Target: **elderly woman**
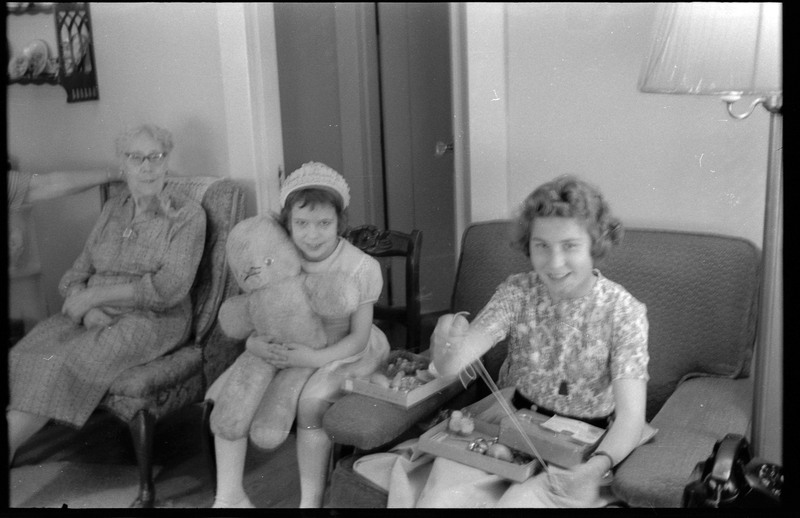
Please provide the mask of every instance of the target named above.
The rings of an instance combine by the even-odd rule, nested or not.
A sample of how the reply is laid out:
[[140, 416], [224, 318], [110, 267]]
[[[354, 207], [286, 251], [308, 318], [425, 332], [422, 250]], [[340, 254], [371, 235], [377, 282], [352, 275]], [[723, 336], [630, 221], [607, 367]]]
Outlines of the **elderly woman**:
[[124, 370], [159, 357], [177, 346], [190, 333], [191, 313], [189, 294], [204, 245], [206, 220], [202, 207], [194, 201], [167, 193], [164, 189], [173, 142], [169, 131], [152, 125], [142, 125], [131, 130], [117, 138], [116, 152], [130, 192], [114, 198], [106, 204], [79, 257], [62, 278], [59, 288], [65, 299], [61, 312], [39, 323], [9, 353], [10, 404], [7, 412], [10, 464], [18, 447], [52, 419], [78, 428], [85, 423], [116, 377]]

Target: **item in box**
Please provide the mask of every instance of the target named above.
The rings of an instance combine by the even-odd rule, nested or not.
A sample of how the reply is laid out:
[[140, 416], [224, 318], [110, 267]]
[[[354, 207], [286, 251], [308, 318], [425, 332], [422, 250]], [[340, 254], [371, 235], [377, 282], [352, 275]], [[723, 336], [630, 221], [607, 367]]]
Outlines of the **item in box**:
[[[475, 427], [472, 433], [466, 436], [448, 430], [448, 421], [443, 421], [422, 435], [418, 443], [418, 451], [445, 458], [495, 474], [507, 479], [519, 482], [526, 480], [541, 470], [541, 466], [538, 461], [523, 453], [514, 451], [498, 441], [499, 426], [490, 424], [483, 421], [474, 420]], [[511, 460], [494, 457], [490, 452], [499, 451], [502, 457], [504, 449], [508, 449], [512, 456]]]
[[354, 392], [402, 406], [408, 408], [428, 398], [457, 381], [457, 376], [442, 377], [438, 378], [432, 375], [428, 369], [430, 361], [423, 356], [405, 351], [393, 351], [384, 366], [371, 376], [369, 380], [353, 379], [345, 380], [343, 387], [345, 391]]
[[[516, 416], [522, 428], [538, 452], [545, 461], [565, 468], [569, 468], [582, 462], [586, 455], [593, 450], [604, 434], [605, 430], [580, 421], [559, 416], [548, 417], [531, 410], [524, 409], [516, 412]], [[508, 416], [501, 420], [499, 436], [501, 442], [511, 447], [528, 453], [532, 453], [526, 442]]]

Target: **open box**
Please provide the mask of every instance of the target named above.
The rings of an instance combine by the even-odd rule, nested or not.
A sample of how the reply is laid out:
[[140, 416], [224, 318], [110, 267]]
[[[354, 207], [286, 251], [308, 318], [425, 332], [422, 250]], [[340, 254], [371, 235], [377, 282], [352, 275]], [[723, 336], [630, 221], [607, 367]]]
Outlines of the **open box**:
[[[549, 417], [538, 413], [532, 410], [523, 409], [516, 412], [516, 416], [522, 428], [540, 455], [547, 463], [567, 468], [580, 464], [585, 458], [596, 446], [604, 434], [605, 430], [577, 420], [557, 416]], [[500, 425], [499, 439], [503, 444], [523, 452], [533, 453], [508, 416], [502, 419]]]
[[[433, 378], [408, 391], [382, 386], [369, 380], [361, 379], [346, 379], [343, 384], [343, 389], [348, 392], [356, 393], [392, 403], [405, 408], [411, 407], [427, 399], [451, 385], [458, 382], [458, 375]], [[405, 351], [392, 351], [385, 365], [379, 370], [379, 374], [387, 374], [391, 378], [397, 371], [386, 371], [393, 362], [407, 361], [409, 365], [425, 371], [430, 363], [430, 359], [425, 356]]]
[[498, 437], [499, 426], [474, 419], [475, 428], [471, 434], [464, 436], [448, 431], [448, 420], [445, 420], [424, 433], [419, 439], [417, 447], [418, 451], [449, 459], [471, 466], [516, 482], [523, 482], [541, 470], [541, 464], [535, 459], [525, 464], [519, 464], [499, 459], [469, 450], [469, 443], [479, 438], [492, 439]]
[[458, 376], [449, 376], [445, 377], [436, 378], [408, 392], [400, 390], [395, 390], [377, 385], [366, 380], [358, 379], [347, 379], [344, 383], [344, 390], [350, 392], [357, 393], [392, 403], [403, 407], [408, 408], [428, 398], [447, 387], [453, 383], [458, 382]]

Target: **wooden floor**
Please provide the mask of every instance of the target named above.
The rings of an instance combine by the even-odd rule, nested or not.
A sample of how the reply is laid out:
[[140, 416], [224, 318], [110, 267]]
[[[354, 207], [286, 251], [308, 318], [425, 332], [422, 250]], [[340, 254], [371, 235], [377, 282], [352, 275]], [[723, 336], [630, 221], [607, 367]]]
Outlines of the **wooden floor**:
[[[106, 412], [97, 411], [81, 430], [50, 423], [19, 450], [9, 473], [9, 508], [62, 508], [115, 508], [128, 507], [137, 496], [139, 476], [133, 445], [127, 427]], [[154, 466], [156, 490], [156, 507], [179, 508], [209, 508], [214, 498], [213, 474], [201, 437], [201, 406], [194, 405], [164, 419], [157, 424], [154, 445]], [[297, 468], [295, 435], [291, 434], [285, 443], [277, 450], [266, 452], [251, 445], [246, 459], [244, 484], [251, 501], [259, 508], [296, 508], [299, 504], [299, 477]], [[427, 341], [436, 320], [423, 319], [423, 349], [427, 348]], [[392, 343], [404, 343], [404, 333], [387, 332]]]
[[[75, 430], [65, 426], [49, 424], [20, 449], [9, 473], [9, 508], [39, 507], [129, 507], [138, 492], [138, 474], [134, 451], [127, 427], [107, 413], [96, 412], [82, 430]], [[214, 494], [211, 469], [200, 438], [201, 411], [198, 404], [161, 421], [157, 426], [154, 454], [156, 493], [156, 507], [183, 508], [209, 508], [213, 502]], [[250, 446], [245, 468], [245, 488], [255, 506], [266, 508], [296, 508], [299, 503], [299, 486], [294, 435], [290, 435], [285, 444], [271, 453]], [[77, 476], [82, 483], [74, 483]]]

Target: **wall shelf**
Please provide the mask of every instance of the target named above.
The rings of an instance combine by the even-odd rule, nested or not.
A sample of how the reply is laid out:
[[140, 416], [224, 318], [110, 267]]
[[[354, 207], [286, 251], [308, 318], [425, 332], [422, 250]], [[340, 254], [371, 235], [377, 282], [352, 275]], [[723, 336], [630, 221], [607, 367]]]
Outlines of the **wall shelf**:
[[13, 79], [7, 74], [7, 84], [33, 85], [60, 85], [67, 91], [67, 102], [72, 103], [99, 99], [99, 91], [97, 82], [89, 2], [67, 3], [17, 3], [6, 3], [7, 15], [27, 15], [50, 14], [54, 16], [58, 57], [40, 74], [34, 76], [29, 68], [24, 75]]

